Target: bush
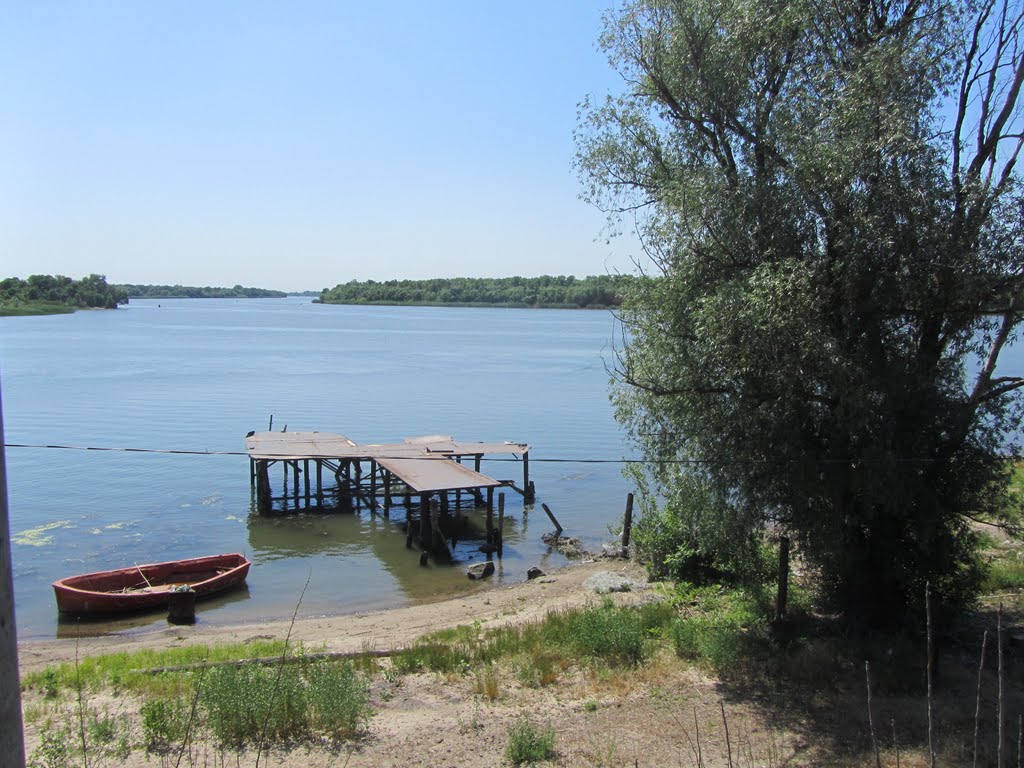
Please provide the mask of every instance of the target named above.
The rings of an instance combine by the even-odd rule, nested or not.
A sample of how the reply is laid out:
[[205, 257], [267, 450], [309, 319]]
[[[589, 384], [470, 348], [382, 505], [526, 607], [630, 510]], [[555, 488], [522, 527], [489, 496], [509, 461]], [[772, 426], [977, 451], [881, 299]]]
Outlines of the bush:
[[538, 762], [554, 757], [555, 730], [549, 724], [543, 728], [534, 725], [527, 717], [524, 716], [509, 728], [509, 738], [506, 753], [506, 758], [515, 765]]
[[207, 723], [219, 741], [240, 748], [247, 742], [257, 740], [261, 736], [282, 739], [295, 738], [308, 732], [308, 707], [296, 665], [287, 665], [279, 669], [264, 669], [253, 667], [224, 667], [212, 669], [207, 675], [201, 702], [207, 714]]

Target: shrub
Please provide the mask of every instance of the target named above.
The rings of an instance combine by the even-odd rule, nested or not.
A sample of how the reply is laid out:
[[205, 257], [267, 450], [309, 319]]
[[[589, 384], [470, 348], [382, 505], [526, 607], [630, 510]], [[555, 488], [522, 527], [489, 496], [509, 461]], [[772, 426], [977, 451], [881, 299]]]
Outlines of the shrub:
[[506, 753], [506, 758], [515, 765], [538, 762], [554, 757], [555, 730], [549, 724], [544, 727], [535, 726], [527, 717], [523, 716], [509, 728], [509, 738]]

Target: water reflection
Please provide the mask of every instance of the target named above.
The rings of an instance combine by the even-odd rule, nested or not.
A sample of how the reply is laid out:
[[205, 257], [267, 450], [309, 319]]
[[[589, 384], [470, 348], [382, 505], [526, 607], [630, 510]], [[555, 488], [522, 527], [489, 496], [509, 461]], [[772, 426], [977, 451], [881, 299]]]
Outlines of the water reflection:
[[[112, 615], [89, 617], [74, 617], [59, 613], [56, 628], [56, 638], [92, 637], [144, 629], [167, 620], [167, 607], [158, 607], [151, 610], [136, 612], [126, 616]], [[204, 614], [212, 613], [223, 607], [249, 600], [251, 596], [246, 582], [233, 589], [196, 600], [196, 624], [204, 623]]]

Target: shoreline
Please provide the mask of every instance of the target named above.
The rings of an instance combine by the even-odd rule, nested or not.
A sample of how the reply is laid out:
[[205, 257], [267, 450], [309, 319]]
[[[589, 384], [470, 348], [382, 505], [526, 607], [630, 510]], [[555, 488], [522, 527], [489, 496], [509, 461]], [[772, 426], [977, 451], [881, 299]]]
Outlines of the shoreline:
[[[187, 645], [245, 643], [253, 640], [284, 639], [290, 635], [289, 643], [317, 650], [336, 652], [391, 649], [408, 645], [424, 635], [443, 629], [477, 622], [483, 628], [539, 621], [550, 611], [566, 609], [599, 599], [598, 595], [584, 587], [584, 581], [598, 572], [609, 571], [643, 581], [647, 579], [641, 567], [629, 561], [599, 558], [593, 561], [570, 564], [531, 581], [518, 582], [435, 601], [373, 611], [302, 618], [253, 621], [227, 625], [186, 625], [156, 624], [151, 628], [106, 634], [46, 639], [28, 638], [18, 642], [19, 669], [22, 675], [56, 664], [85, 656]], [[624, 599], [639, 593], [621, 593]]]

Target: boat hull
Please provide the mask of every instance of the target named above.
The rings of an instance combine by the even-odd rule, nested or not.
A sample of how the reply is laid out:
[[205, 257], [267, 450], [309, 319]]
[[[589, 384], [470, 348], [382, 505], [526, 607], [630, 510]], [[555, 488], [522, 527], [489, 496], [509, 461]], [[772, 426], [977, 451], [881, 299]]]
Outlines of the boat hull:
[[245, 581], [251, 562], [239, 553], [232, 553], [152, 564], [136, 565], [130, 567], [67, 577], [53, 583], [58, 610], [63, 613], [77, 615], [112, 614], [146, 610], [167, 605], [176, 586], [189, 585], [199, 599], [237, 586]]

